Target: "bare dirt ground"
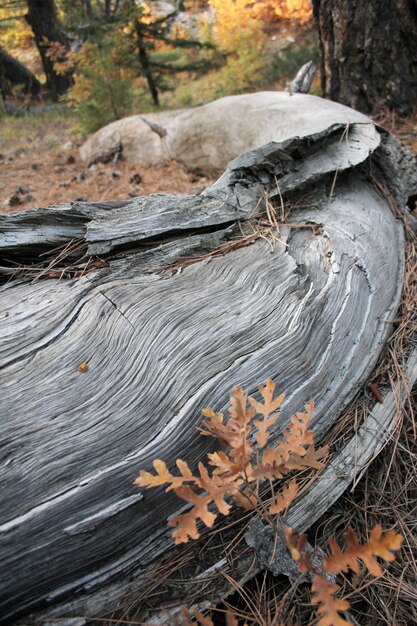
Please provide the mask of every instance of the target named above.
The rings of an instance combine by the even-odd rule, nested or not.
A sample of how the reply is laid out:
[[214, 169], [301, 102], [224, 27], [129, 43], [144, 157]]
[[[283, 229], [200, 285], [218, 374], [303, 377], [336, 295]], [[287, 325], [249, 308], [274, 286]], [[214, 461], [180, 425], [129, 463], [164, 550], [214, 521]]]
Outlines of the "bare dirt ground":
[[79, 147], [83, 141], [75, 139], [71, 129], [72, 122], [62, 117], [53, 119], [43, 116], [35, 119], [31, 117], [2, 120], [0, 134], [0, 214], [77, 200], [93, 201], [128, 198], [155, 192], [188, 193], [200, 193], [211, 181], [188, 172], [179, 164], [173, 161], [154, 167], [143, 167], [120, 160], [106, 164], [96, 164], [88, 169], [79, 156]]

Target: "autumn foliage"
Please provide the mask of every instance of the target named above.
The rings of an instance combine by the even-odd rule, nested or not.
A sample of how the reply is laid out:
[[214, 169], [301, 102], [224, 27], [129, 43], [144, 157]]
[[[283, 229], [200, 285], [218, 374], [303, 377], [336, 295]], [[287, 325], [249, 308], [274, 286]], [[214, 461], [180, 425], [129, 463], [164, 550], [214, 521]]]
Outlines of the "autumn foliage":
[[[209, 528], [213, 526], [218, 514], [228, 515], [234, 503], [245, 510], [256, 509], [259, 502], [259, 485], [265, 481], [281, 479], [307, 467], [323, 468], [322, 460], [328, 451], [325, 447], [315, 451], [312, 431], [308, 427], [314, 406], [312, 402], [305, 407], [305, 411], [292, 416], [282, 438], [275, 447], [267, 446], [270, 429], [279, 417], [278, 411], [284, 399], [284, 394], [274, 397], [275, 384], [269, 379], [265, 385], [259, 387], [262, 403], [244, 393], [241, 387], [236, 387], [232, 393], [228, 419], [221, 413], [217, 413], [210, 408], [203, 410], [204, 418], [200, 434], [215, 437], [226, 449], [208, 455], [208, 466], [214, 469], [210, 470], [201, 461], [198, 465], [198, 472], [193, 473], [186, 462], [180, 459], [175, 462], [180, 473], [173, 476], [161, 459], [153, 461], [155, 474], [142, 470], [136, 484], [142, 487], [155, 487], [165, 485], [167, 491], [174, 490], [177, 496], [192, 505], [190, 510], [169, 520], [168, 525], [175, 527], [173, 534], [176, 544], [200, 537], [196, 522], [200, 520]], [[269, 507], [269, 514], [277, 515], [283, 512], [297, 496], [297, 481], [293, 477], [275, 495]]]
[[344, 535], [346, 547], [342, 549], [333, 537], [329, 539], [330, 556], [325, 554], [320, 570], [312, 563], [311, 554], [306, 548], [306, 538], [304, 534], [300, 535], [288, 528], [285, 531], [288, 547], [293, 557], [299, 564], [300, 572], [310, 574], [312, 578], [312, 602], [319, 605], [317, 611], [319, 617], [318, 626], [347, 626], [352, 623], [339, 614], [348, 610], [350, 606], [348, 601], [335, 596], [340, 590], [340, 586], [334, 582], [335, 575], [352, 571], [358, 575], [360, 568], [360, 561], [364, 564], [371, 575], [380, 576], [384, 573], [375, 558], [378, 557], [386, 561], [394, 561], [394, 552], [400, 549], [403, 539], [402, 535], [398, 534], [391, 530], [384, 534], [380, 525], [376, 525], [371, 531], [369, 540], [363, 544], [359, 543], [357, 536], [351, 528], [347, 529]]
[[[178, 545], [200, 537], [198, 520], [211, 529], [219, 514], [228, 515], [234, 505], [247, 510], [254, 510], [271, 524], [288, 509], [298, 495], [298, 486], [294, 473], [307, 468], [322, 469], [328, 452], [327, 447], [315, 448], [313, 431], [309, 427], [314, 405], [312, 401], [301, 411], [292, 416], [280, 439], [275, 446], [268, 445], [272, 427], [280, 417], [279, 411], [284, 399], [284, 393], [274, 397], [275, 385], [270, 379], [259, 388], [260, 400], [247, 395], [240, 386], [233, 389], [227, 417], [209, 408], [203, 410], [201, 435], [214, 437], [224, 448], [207, 455], [207, 465], [199, 461], [197, 471], [193, 472], [184, 460], [176, 460], [178, 472], [173, 475], [162, 460], [153, 461], [154, 473], [142, 470], [134, 483], [145, 488], [166, 486], [166, 491], [174, 491], [178, 497], [191, 505], [189, 510], [170, 519], [167, 524], [174, 528], [173, 537]], [[341, 588], [335, 581], [335, 575], [352, 571], [358, 575], [361, 562], [373, 576], [379, 576], [383, 573], [376, 557], [391, 562], [394, 558], [393, 552], [400, 549], [403, 537], [392, 530], [384, 534], [378, 524], [372, 530], [368, 541], [361, 544], [351, 527], [345, 533], [346, 548], [342, 548], [332, 537], [329, 541], [329, 555], [323, 556], [319, 567], [307, 544], [307, 537], [283, 525], [283, 533], [287, 546], [301, 573], [309, 574], [312, 580], [312, 602], [318, 605], [318, 626], [347, 626], [349, 623], [342, 614], [349, 609], [349, 602], [337, 596]], [[267, 481], [271, 486], [285, 478], [268, 503], [262, 502], [259, 485]], [[194, 610], [194, 617], [201, 624], [211, 626], [211, 619]], [[229, 613], [228, 623], [238, 625], [237, 619]], [[186, 623], [192, 623], [190, 613], [185, 613]]]

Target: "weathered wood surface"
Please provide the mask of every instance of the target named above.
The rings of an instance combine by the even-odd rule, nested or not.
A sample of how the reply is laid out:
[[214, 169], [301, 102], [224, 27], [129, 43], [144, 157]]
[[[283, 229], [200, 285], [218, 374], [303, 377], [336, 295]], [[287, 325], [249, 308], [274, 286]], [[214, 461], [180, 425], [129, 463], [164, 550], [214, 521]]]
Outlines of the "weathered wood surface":
[[[179, 510], [178, 499], [161, 491], [143, 493], [132, 483], [140, 468], [149, 469], [154, 458], [163, 458], [171, 467], [177, 457], [187, 459], [191, 465], [204, 456], [213, 443], [196, 433], [201, 408], [210, 404], [218, 410], [226, 406], [232, 385], [241, 384], [252, 393], [269, 376], [288, 394], [273, 436], [276, 440], [290, 415], [313, 397], [317, 403], [313, 424], [317, 438], [325, 434], [364, 383], [384, 345], [399, 303], [403, 277], [404, 252], [402, 226], [395, 218], [386, 199], [378, 195], [368, 179], [370, 159], [374, 172], [391, 172], [385, 181], [402, 209], [416, 179], [405, 151], [370, 122], [345, 126], [337, 125], [277, 144], [271, 144], [236, 159], [218, 181], [199, 197], [152, 196], [123, 202], [64, 205], [0, 217], [0, 272], [7, 281], [0, 289], [1, 488], [0, 529], [0, 614], [4, 622], [68, 615], [95, 616], [112, 607], [126, 591], [139, 594], [172, 544], [165, 519]], [[265, 189], [274, 197], [293, 204], [290, 222], [321, 224], [320, 228], [282, 227], [273, 254], [269, 243], [260, 238], [248, 246], [161, 275], [160, 269], [185, 258], [211, 252], [252, 225], [262, 213]], [[76, 265], [83, 254], [105, 258], [107, 266], [69, 279], [29, 280], [15, 275], [16, 263], [25, 266], [57, 255], [56, 248], [76, 239], [68, 261]], [[316, 518], [323, 510], [319, 496], [304, 509], [304, 517]], [[77, 370], [82, 362], [88, 362], [88, 373]], [[295, 516], [303, 516], [303, 502]]]

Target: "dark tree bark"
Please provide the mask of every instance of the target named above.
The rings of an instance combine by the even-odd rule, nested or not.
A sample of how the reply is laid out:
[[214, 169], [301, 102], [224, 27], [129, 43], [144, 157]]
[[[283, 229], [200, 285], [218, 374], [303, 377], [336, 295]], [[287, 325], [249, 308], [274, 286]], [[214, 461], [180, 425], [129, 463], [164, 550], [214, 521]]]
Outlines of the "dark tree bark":
[[84, 0], [84, 5], [88, 19], [90, 20], [88, 21], [92, 21], [94, 16], [92, 7], [91, 0]]
[[382, 2], [378, 0], [313, 0], [313, 8], [318, 27], [321, 50], [323, 96], [368, 113], [387, 108], [404, 115], [410, 114], [417, 103], [417, 0], [397, 0], [393, 2]]
[[151, 65], [145, 44], [141, 24], [139, 20], [135, 20], [135, 29], [137, 37], [137, 45], [139, 61], [144, 76], [147, 82], [152, 99], [155, 106], [159, 107], [159, 95], [156, 81], [152, 71]]
[[73, 84], [72, 73], [68, 72], [62, 75], [56, 72], [53, 61], [48, 54], [50, 44], [56, 42], [62, 45], [64, 50], [69, 50], [69, 40], [62, 31], [58, 23], [54, 0], [27, 0], [28, 7], [29, 11], [25, 17], [31, 27], [34, 34], [35, 41], [41, 57], [44, 71], [47, 78], [47, 84], [53, 95], [57, 97], [64, 94]]
[[0, 90], [4, 98], [10, 91], [10, 84], [23, 84], [25, 87], [25, 93], [30, 93], [33, 95], [37, 95], [40, 90], [40, 84], [32, 72], [23, 64], [0, 47]]

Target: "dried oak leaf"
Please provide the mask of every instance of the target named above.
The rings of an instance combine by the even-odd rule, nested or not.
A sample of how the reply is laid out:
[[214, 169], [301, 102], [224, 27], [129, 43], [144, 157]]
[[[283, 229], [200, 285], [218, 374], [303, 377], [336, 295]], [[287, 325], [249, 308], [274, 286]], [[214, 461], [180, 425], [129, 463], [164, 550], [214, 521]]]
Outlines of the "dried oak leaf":
[[354, 532], [351, 528], [347, 529], [344, 535], [347, 543], [347, 548], [343, 551], [334, 538], [329, 539], [329, 545], [331, 552], [331, 556], [326, 556], [324, 560], [324, 568], [327, 572], [336, 574], [342, 572], [346, 572], [351, 570], [359, 574], [359, 565], [358, 560], [361, 560], [367, 567], [370, 573], [377, 577], [383, 574], [381, 568], [374, 557], [379, 557], [387, 561], [393, 561], [395, 557], [392, 552], [400, 549], [403, 539], [401, 535], [397, 534], [392, 530], [383, 535], [382, 529], [380, 525], [376, 525], [372, 530], [368, 541], [364, 544], [360, 545]]
[[187, 486], [182, 486], [175, 490], [176, 495], [185, 501], [193, 504], [193, 508], [189, 511], [183, 514], [178, 515], [172, 518], [168, 522], [168, 526], [172, 527], [177, 526], [172, 534], [176, 544], [184, 543], [188, 542], [189, 538], [196, 539], [200, 536], [197, 527], [197, 519], [200, 519], [207, 527], [211, 528], [216, 520], [217, 515], [209, 511], [208, 507], [212, 500], [211, 495], [200, 495]]
[[288, 509], [296, 497], [298, 492], [298, 488], [297, 481], [294, 479], [287, 483], [289, 484], [284, 484], [280, 491], [276, 493], [272, 502], [269, 508], [269, 514], [279, 514]]
[[313, 593], [312, 602], [319, 604], [317, 611], [319, 618], [316, 626], [350, 626], [350, 624], [338, 613], [349, 609], [349, 605], [348, 601], [334, 597], [334, 594], [340, 590], [339, 586], [331, 583], [324, 578], [318, 575], [314, 575], [313, 579], [312, 588]]
[[315, 449], [311, 446], [306, 449], [306, 453], [302, 456], [296, 454], [292, 455], [286, 462], [286, 468], [291, 471], [296, 470], [301, 470], [307, 468], [311, 468], [319, 470], [323, 469], [326, 465], [326, 462], [322, 461], [327, 457], [329, 450], [328, 445]]
[[314, 445], [314, 436], [313, 431], [309, 430], [309, 423], [314, 407], [314, 403], [312, 402], [305, 406], [306, 411], [297, 413], [290, 418], [290, 422], [283, 433], [283, 438], [280, 440], [275, 448], [267, 448], [264, 452], [262, 462], [263, 466], [272, 468], [276, 468], [275, 478], [280, 478], [289, 471], [285, 467], [289, 460], [294, 456], [294, 460], [306, 456], [310, 446]]
[[249, 403], [257, 413], [263, 416], [263, 420], [254, 420], [254, 426], [257, 428], [256, 439], [259, 449], [264, 448], [268, 440], [269, 434], [268, 429], [276, 422], [279, 417], [279, 413], [277, 413], [270, 418], [271, 414], [276, 412], [280, 407], [286, 395], [282, 394], [273, 400], [275, 385], [271, 379], [267, 379], [265, 386], [259, 385], [259, 391], [265, 403], [258, 402], [253, 398], [249, 396]]
[[194, 477], [187, 463], [179, 458], [176, 462], [177, 466], [181, 473], [181, 476], [175, 476], [170, 473], [164, 461], [157, 459], [152, 462], [157, 474], [155, 475], [142, 469], [138, 478], [134, 481], [138, 486], [150, 488], [168, 484], [166, 491], [178, 488], [183, 485], [185, 481], [193, 481]]
[[253, 486], [247, 486], [236, 491], [233, 495], [233, 499], [238, 506], [243, 509], [248, 511], [256, 509], [259, 504], [259, 497], [258, 493], [257, 488]]
[[253, 453], [253, 446], [248, 439], [251, 429], [251, 421], [256, 411], [251, 407], [247, 407], [247, 396], [243, 391], [241, 387], [235, 387], [232, 392], [230, 400], [229, 417], [227, 423], [225, 423], [223, 414], [214, 412], [211, 408], [204, 409], [202, 412], [207, 419], [202, 422], [204, 429], [200, 430], [201, 434], [213, 436], [222, 443], [230, 448], [230, 456], [233, 460], [234, 464], [241, 470], [245, 469]]
[[295, 531], [290, 527], [284, 527], [284, 532], [286, 540], [287, 546], [292, 556], [295, 561], [299, 561], [301, 557], [301, 554], [307, 542], [307, 538], [305, 534], [300, 534]]
[[221, 443], [229, 446], [230, 432], [227, 426], [224, 422], [224, 414], [215, 412], [210, 406], [202, 410], [202, 414], [208, 419], [202, 421], [202, 426], [205, 428], [199, 428], [200, 434], [207, 436], [211, 436], [217, 439]]
[[228, 456], [224, 451], [218, 451], [220, 452], [208, 453], [207, 456], [209, 460], [209, 464], [215, 468], [213, 473], [218, 476], [224, 478], [228, 476], [235, 476], [241, 472], [241, 468], [231, 459]]
[[196, 625], [205, 626], [214, 626], [213, 622], [209, 616], [205, 616], [196, 608], [192, 609], [192, 612], [195, 619], [191, 616], [189, 609], [183, 606], [182, 611], [182, 616], [183, 618], [182, 622], [182, 626], [198, 626]]

